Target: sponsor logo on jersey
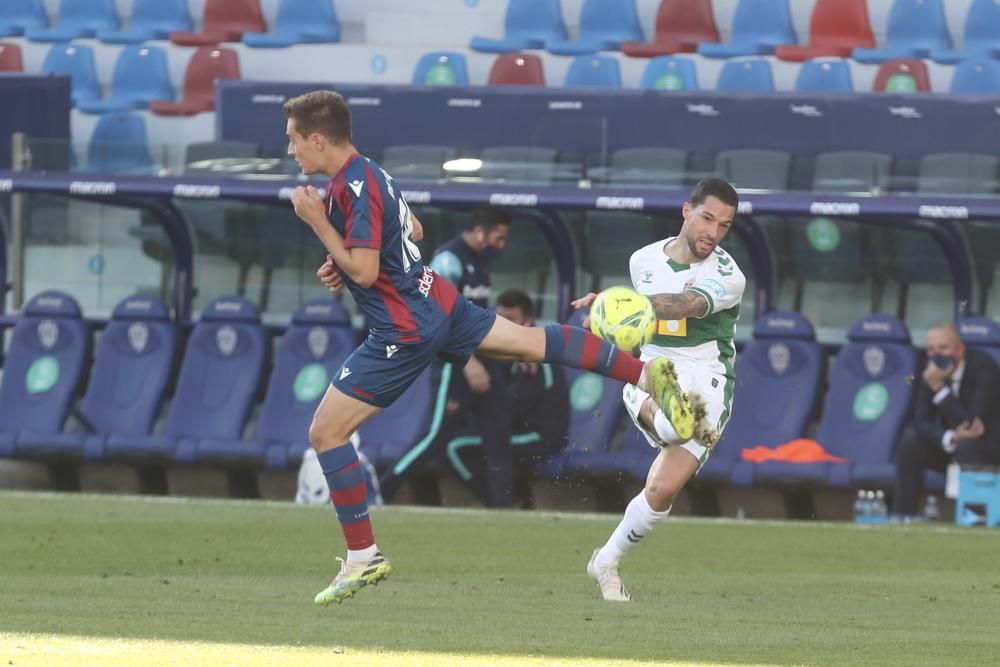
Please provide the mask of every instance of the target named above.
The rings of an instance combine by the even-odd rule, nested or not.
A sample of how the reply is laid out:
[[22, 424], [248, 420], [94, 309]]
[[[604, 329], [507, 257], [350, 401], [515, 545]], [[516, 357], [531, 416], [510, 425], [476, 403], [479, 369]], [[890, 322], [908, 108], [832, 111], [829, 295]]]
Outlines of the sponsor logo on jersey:
[[69, 186], [69, 193], [74, 195], [95, 196], [115, 195], [116, 191], [116, 183], [112, 182], [90, 181], [72, 181]]
[[11, 192], [13, 189], [13, 179], [0, 179], [0, 192]]
[[813, 202], [810, 206], [810, 214], [813, 215], [835, 216], [840, 215], [855, 216], [860, 214], [861, 208], [859, 203], [849, 202]]
[[425, 266], [423, 268], [423, 272], [418, 282], [418, 291], [426, 298], [428, 297], [435, 278], [435, 273]]
[[963, 206], [944, 206], [920, 205], [918, 212], [919, 217], [924, 218], [953, 219], [968, 219], [969, 215], [969, 211], [967, 207]]
[[534, 194], [514, 193], [492, 193], [489, 198], [489, 204], [492, 206], [517, 206], [532, 207], [537, 206], [538, 200], [538, 196]]
[[179, 184], [174, 186], [173, 191], [173, 196], [179, 198], [206, 199], [218, 199], [221, 195], [221, 186], [185, 184]]
[[712, 278], [707, 278], [699, 283], [697, 286], [712, 293], [719, 298], [724, 298], [727, 293], [725, 286], [718, 281]]
[[356, 180], [348, 183], [348, 185], [354, 193], [356, 197], [360, 197], [362, 191], [364, 187], [364, 182], [360, 180]]
[[596, 208], [600, 209], [619, 210], [643, 210], [645, 202], [643, 197], [620, 197], [602, 196], [597, 198], [596, 203]]

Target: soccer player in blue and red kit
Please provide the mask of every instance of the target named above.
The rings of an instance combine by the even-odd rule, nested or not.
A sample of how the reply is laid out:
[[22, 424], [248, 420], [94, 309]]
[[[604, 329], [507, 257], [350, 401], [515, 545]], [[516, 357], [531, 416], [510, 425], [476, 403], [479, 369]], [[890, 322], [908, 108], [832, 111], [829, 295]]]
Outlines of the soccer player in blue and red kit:
[[558, 363], [593, 371], [646, 389], [678, 428], [693, 429], [692, 405], [678, 384], [671, 364], [660, 358], [645, 364], [583, 329], [551, 323], [542, 328], [520, 326], [469, 302], [447, 282], [423, 265], [413, 237], [416, 222], [393, 179], [373, 161], [359, 154], [352, 143], [350, 109], [342, 97], [333, 91], [315, 91], [286, 101], [283, 108], [287, 118], [288, 151], [306, 175], [321, 173], [330, 177], [325, 199], [313, 186], [295, 188], [291, 198], [296, 214], [316, 233], [328, 252], [328, 262], [318, 272], [327, 284], [343, 282], [370, 323], [369, 337], [344, 362], [317, 409], [308, 434], [330, 488], [331, 496], [349, 551], [331, 585], [315, 597], [317, 605], [343, 601], [367, 584], [375, 584], [391, 572], [390, 562], [377, 548], [369, 518], [365, 481], [349, 436], [367, 420], [394, 402], [436, 357], [463, 365], [473, 353], [501, 360]]

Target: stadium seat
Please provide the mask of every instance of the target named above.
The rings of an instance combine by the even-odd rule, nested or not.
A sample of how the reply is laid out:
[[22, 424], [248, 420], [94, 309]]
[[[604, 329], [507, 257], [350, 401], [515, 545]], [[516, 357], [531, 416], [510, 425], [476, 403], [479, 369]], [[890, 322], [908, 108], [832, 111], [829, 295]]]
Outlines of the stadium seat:
[[955, 64], [973, 59], [990, 59], [1000, 55], [1000, 4], [992, 0], [973, 0], [967, 11], [964, 27], [963, 48], [954, 50], [944, 49], [932, 50], [930, 56], [935, 62], [946, 64]]
[[88, 327], [82, 320], [79, 305], [70, 295], [56, 290], [47, 290], [35, 296], [24, 307], [13, 330], [0, 381], [0, 456], [15, 456], [18, 438], [29, 435], [60, 433], [68, 416], [83, 375], [85, 362], [90, 351], [90, 336]]
[[892, 93], [900, 93], [931, 92], [929, 73], [926, 64], [921, 60], [915, 59], [897, 59], [882, 62], [877, 72], [873, 85], [873, 91]]
[[[432, 383], [432, 368], [423, 371], [409, 388], [389, 407], [364, 424], [359, 430], [362, 451], [377, 468], [382, 469], [397, 462], [412, 448], [419, 448], [424, 441], [429, 445], [435, 435], [434, 424], [440, 423], [446, 402], [440, 392], [448, 392], [444, 382], [435, 387]], [[450, 365], [451, 370], [444, 372], [461, 372]], [[437, 405], [440, 412], [432, 414]]]
[[642, 41], [643, 37], [634, 0], [584, 0], [581, 10], [579, 39], [573, 40], [551, 40], [546, 42], [545, 47], [550, 53], [561, 55], [577, 55], [593, 53], [605, 50], [617, 50], [624, 41]]
[[567, 40], [567, 34], [562, 16], [560, 0], [509, 0], [505, 17], [504, 37], [499, 40], [476, 36], [470, 41], [470, 48], [475, 51], [503, 54], [527, 49], [544, 48], [546, 43]]
[[949, 93], [954, 94], [994, 94], [1000, 91], [1000, 62], [990, 59], [979, 59], [973, 58], [961, 62], [956, 65], [953, 72], [949, 88]]
[[18, 73], [23, 72], [23, 64], [21, 48], [18, 44], [0, 42], [0, 72], [5, 72]]
[[150, 175], [153, 170], [153, 166], [144, 118], [139, 114], [124, 112], [111, 112], [100, 117], [95, 127], [88, 146], [86, 171], [90, 172], [110, 174]]
[[661, 56], [650, 59], [643, 71], [640, 85], [641, 89], [666, 90], [697, 90], [699, 87], [696, 67], [694, 61], [689, 58], [681, 56]]
[[723, 179], [729, 182], [738, 184], [741, 189], [769, 190], [779, 192], [787, 191], [791, 176], [792, 156], [789, 152], [763, 149], [737, 149], [722, 152], [716, 155], [716, 173]]
[[847, 459], [847, 463], [823, 463], [795, 464], [783, 462], [765, 462], [754, 465], [754, 483], [838, 487], [883, 485], [894, 479], [893, 450], [903, 424], [909, 413], [915, 385], [911, 380], [917, 371], [917, 350], [911, 346], [909, 332], [901, 322], [889, 315], [871, 314], [854, 324], [848, 332], [848, 343], [842, 347], [834, 362], [816, 439], [831, 454]]
[[[164, 433], [144, 436], [111, 435], [106, 442], [106, 456], [113, 459], [140, 460], [150, 463], [196, 463], [198, 443], [207, 440], [233, 441], [240, 438], [258, 390], [269, 345], [257, 311], [251, 303], [241, 297], [229, 296], [215, 299], [205, 307], [187, 342]], [[247, 442], [248, 456], [245, 460], [264, 465], [265, 450]]]
[[889, 60], [927, 58], [933, 50], [951, 50], [952, 42], [946, 19], [942, 0], [894, 0], [889, 12], [885, 44], [880, 48], [858, 48], [853, 51], [852, 57], [859, 62], [870, 64], [878, 64]]
[[574, 58], [570, 64], [564, 82], [564, 86], [571, 87], [616, 88], [621, 87], [621, 77], [618, 61], [615, 57], [596, 55], [582, 55]]
[[118, 55], [112, 76], [111, 93], [108, 98], [100, 100], [84, 100], [78, 103], [77, 109], [86, 113], [100, 113], [147, 108], [151, 102], [156, 100], [169, 101], [173, 100], [173, 91], [170, 82], [166, 53], [162, 48], [142, 45], [124, 47]]
[[44, 29], [48, 24], [48, 17], [42, 0], [5, 0], [3, 9], [0, 13], [0, 36], [19, 36], [29, 29]]
[[752, 479], [754, 466], [741, 460], [742, 449], [760, 446], [774, 447], [807, 436], [810, 422], [816, 411], [825, 374], [826, 360], [821, 346], [816, 342], [813, 327], [801, 314], [789, 311], [772, 311], [758, 319], [753, 328], [753, 340], [747, 343], [736, 360], [736, 383], [733, 399], [733, 414], [714, 453], [699, 473], [698, 481], [731, 483], [745, 487]]
[[434, 181], [441, 180], [447, 176], [443, 166], [448, 161], [457, 158], [457, 151], [451, 147], [431, 145], [399, 145], [387, 147], [384, 151], [380, 165], [395, 178], [403, 180]]
[[93, 38], [100, 30], [118, 30], [120, 23], [114, 0], [60, 0], [58, 9], [56, 25], [49, 28], [42, 27], [28, 28], [24, 33], [29, 40], [37, 42], [59, 43], [81, 38]]
[[337, 18], [333, 0], [281, 0], [278, 10], [275, 29], [272, 33], [258, 32], [246, 32], [243, 36], [243, 42], [248, 46], [256, 48], [281, 48], [301, 43], [332, 43], [339, 42], [341, 33], [340, 24]]
[[751, 58], [753, 59], [730, 60], [723, 64], [716, 83], [716, 90], [729, 92], [742, 91], [758, 91], [765, 92], [774, 90], [772, 70], [770, 62], [762, 58]]
[[978, 349], [990, 355], [1000, 365], [1000, 324], [990, 318], [978, 316], [968, 316], [959, 320], [956, 325], [962, 340], [966, 346]]
[[237, 42], [241, 40], [244, 33], [266, 33], [267, 27], [261, 11], [259, 0], [205, 0], [202, 32], [180, 31], [171, 32], [169, 38], [173, 43], [184, 46], [208, 47], [224, 42]]
[[817, 155], [813, 181], [813, 191], [831, 193], [875, 193], [888, 191], [892, 169], [892, 156], [882, 153], [862, 151], [833, 151]]
[[101, 89], [98, 81], [93, 49], [89, 46], [76, 44], [68, 45], [56, 44], [48, 51], [42, 65], [43, 74], [70, 76], [71, 80], [71, 99], [74, 106], [83, 101], [94, 101], [101, 98]]
[[175, 102], [165, 101], [155, 101], [150, 103], [150, 111], [159, 115], [178, 116], [189, 116], [215, 109], [215, 82], [220, 79], [241, 79], [240, 64], [236, 51], [226, 48], [203, 47], [198, 49], [193, 55], [187, 67], [184, 82], [183, 99]]
[[611, 163], [604, 176], [608, 184], [616, 186], [635, 186], [675, 188], [681, 186], [685, 180], [689, 158], [688, 152], [677, 148], [647, 146], [619, 149], [612, 154]]
[[469, 84], [467, 63], [464, 55], [456, 52], [432, 52], [422, 55], [413, 73], [412, 85], [441, 86], [465, 86]]
[[699, 44], [697, 53], [708, 58], [729, 58], [743, 56], [764, 55], [773, 53], [777, 45], [787, 43], [795, 43], [797, 39], [792, 21], [789, 0], [740, 0], [733, 16], [732, 31], [730, 41], [721, 43], [709, 42]]
[[618, 211], [585, 211], [584, 218], [582, 240], [578, 241], [582, 262], [579, 268], [591, 276], [589, 284], [583, 283], [590, 291], [598, 292], [609, 286], [630, 283], [628, 260], [631, 252], [662, 239], [670, 235], [662, 219], [654, 218], [648, 215]]
[[99, 338], [87, 388], [77, 417], [80, 423], [77, 432], [46, 434], [36, 433], [23, 436], [18, 443], [18, 454], [40, 457], [53, 456], [98, 460], [103, 457], [104, 443], [109, 435], [132, 436], [145, 436], [151, 433], [175, 365], [177, 345], [177, 328], [170, 320], [168, 310], [158, 298], [145, 295], [135, 295], [126, 298], [115, 307], [110, 320]]
[[269, 379], [255, 434], [250, 447], [244, 441], [213, 439], [199, 441], [196, 447], [196, 460], [205, 463], [227, 463], [245, 461], [248, 454], [254, 462], [259, 452], [265, 452], [267, 467], [279, 469], [298, 465], [309, 446], [309, 428], [314, 412], [338, 370], [355, 346], [354, 335], [350, 325], [350, 317], [337, 300], [330, 298], [320, 298], [303, 303], [293, 315], [291, 322], [278, 344], [274, 366]]
[[655, 34], [652, 42], [635, 41], [625, 42], [621, 45], [622, 52], [631, 57], [651, 57], [674, 54], [681, 52], [694, 52], [702, 42], [719, 42], [719, 36], [715, 21], [711, 0], [660, 0], [655, 22]]
[[515, 53], [506, 53], [497, 57], [492, 66], [488, 78], [488, 85], [546, 85], [543, 63], [539, 57], [533, 54]]
[[193, 30], [193, 22], [189, 12], [187, 0], [135, 0], [127, 30], [100, 30], [97, 35], [98, 39], [105, 43], [124, 44], [138, 44], [146, 41], [167, 39], [171, 32]]
[[816, 93], [845, 92], [853, 92], [854, 88], [849, 65], [845, 59], [820, 58], [806, 61], [800, 67], [794, 86], [795, 92]]
[[[597, 451], [593, 451], [571, 458], [563, 468], [566, 473], [578, 477], [588, 477], [601, 479], [624, 480], [644, 483], [651, 465], [660, 450], [650, 445], [643, 434], [631, 422], [630, 418], [626, 416], [622, 419], [627, 422], [624, 435], [618, 442], [612, 442], [608, 448]], [[617, 400], [622, 401], [620, 392]]]
[[779, 45], [775, 50], [775, 55], [782, 60], [800, 62], [821, 57], [849, 57], [856, 48], [874, 48], [875, 42], [868, 16], [867, 0], [816, 0], [810, 20], [810, 35], [808, 45], [801, 46], [792, 44]]
[[503, 182], [548, 184], [555, 180], [557, 172], [556, 163], [558, 155], [556, 149], [532, 146], [501, 146], [487, 148], [482, 151], [481, 157], [483, 164], [480, 171], [481, 179], [485, 182], [496, 181]]

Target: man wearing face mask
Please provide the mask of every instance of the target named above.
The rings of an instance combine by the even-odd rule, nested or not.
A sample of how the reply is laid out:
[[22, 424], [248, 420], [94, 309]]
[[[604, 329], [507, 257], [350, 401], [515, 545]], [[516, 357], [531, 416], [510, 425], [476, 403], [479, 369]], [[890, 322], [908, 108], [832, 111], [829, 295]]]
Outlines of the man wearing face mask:
[[[512, 464], [510, 448], [510, 398], [507, 388], [510, 381], [510, 365], [473, 355], [463, 367], [457, 368], [451, 363], [438, 364], [434, 371], [441, 385], [447, 385], [447, 389], [439, 392], [434, 414], [440, 413], [449, 417], [468, 416], [482, 437], [483, 464], [498, 474], [486, 477], [489, 485], [482, 494], [490, 506], [509, 506], [512, 502], [509, 485], [505, 480], [511, 476]], [[480, 208], [473, 210], [466, 230], [440, 246], [433, 257], [430, 266], [435, 273], [451, 282], [467, 301], [488, 309], [491, 290], [489, 264], [505, 251], [510, 229], [510, 218], [506, 211], [495, 208]], [[440, 433], [442, 420], [432, 420], [431, 432], [395, 463], [382, 477], [383, 495], [389, 503], [404, 480], [430, 452], [431, 444]]]
[[954, 327], [949, 324], [940, 324], [929, 330], [927, 336], [927, 362], [918, 390], [913, 421], [904, 431], [898, 444], [896, 454], [897, 473], [894, 512], [904, 517], [917, 515], [925, 468], [944, 472], [952, 459], [961, 464], [1000, 464], [1000, 411], [996, 410], [1000, 395], [1000, 373], [990, 356], [976, 350], [966, 349]]

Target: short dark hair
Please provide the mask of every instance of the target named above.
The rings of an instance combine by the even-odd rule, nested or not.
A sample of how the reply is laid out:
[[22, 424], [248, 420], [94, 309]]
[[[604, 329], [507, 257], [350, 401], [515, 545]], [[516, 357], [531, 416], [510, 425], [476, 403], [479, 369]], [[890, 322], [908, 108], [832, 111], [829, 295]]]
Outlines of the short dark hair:
[[527, 293], [517, 289], [508, 289], [501, 293], [497, 299], [497, 306], [505, 308], [520, 308], [524, 314], [526, 318], [532, 318], [534, 315], [534, 305], [532, 300]]
[[306, 137], [316, 133], [322, 134], [335, 143], [349, 143], [352, 138], [352, 124], [350, 108], [342, 96], [334, 91], [326, 90], [318, 90], [288, 99], [283, 105], [283, 110], [287, 117], [294, 121], [296, 131]]
[[739, 202], [739, 195], [730, 183], [724, 180], [716, 178], [708, 178], [700, 181], [696, 184], [690, 196], [688, 201], [691, 206], [695, 207], [701, 204], [710, 196], [714, 196], [724, 204], [732, 207], [738, 210]]
[[467, 225], [468, 231], [477, 227], [482, 227], [488, 232], [498, 226], [511, 224], [511, 217], [509, 213], [503, 209], [492, 207], [481, 207], [473, 210]]

